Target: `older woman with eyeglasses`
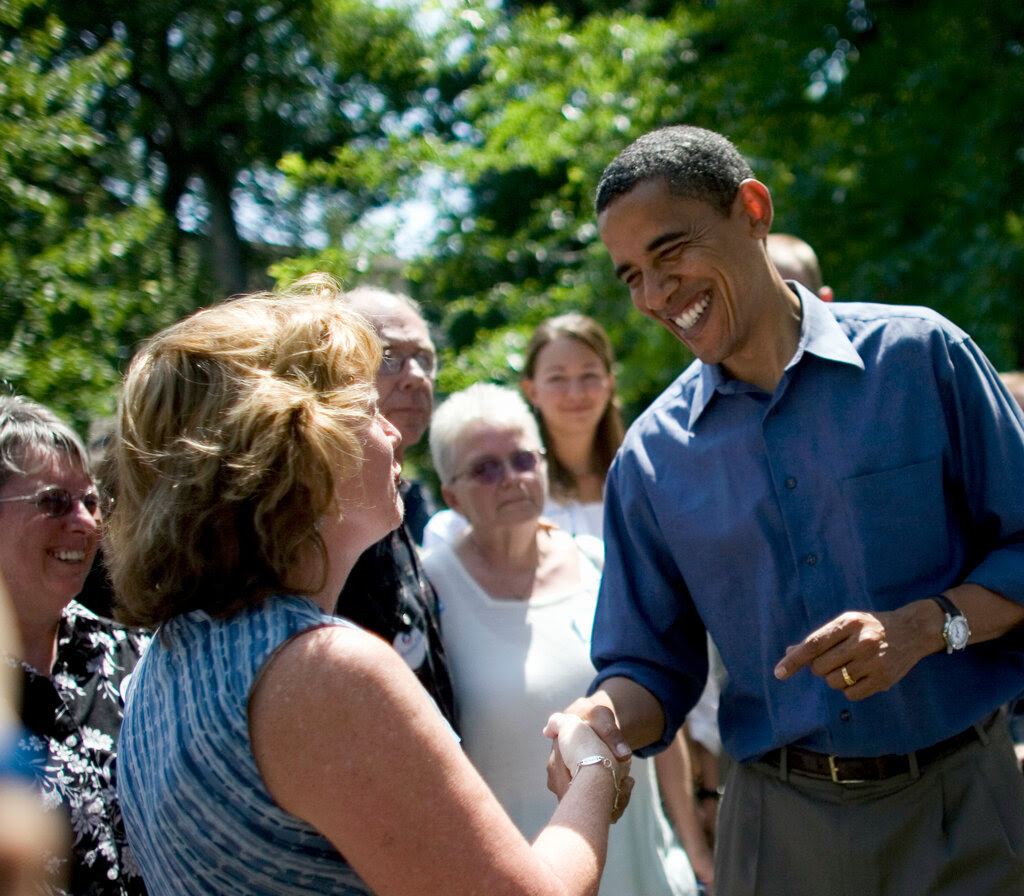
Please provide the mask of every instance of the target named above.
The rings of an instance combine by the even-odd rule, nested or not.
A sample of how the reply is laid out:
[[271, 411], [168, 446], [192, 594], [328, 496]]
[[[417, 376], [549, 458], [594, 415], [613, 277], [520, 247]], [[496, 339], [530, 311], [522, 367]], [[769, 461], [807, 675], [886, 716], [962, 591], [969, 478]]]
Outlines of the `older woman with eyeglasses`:
[[[544, 320], [532, 333], [526, 349], [521, 385], [524, 395], [532, 407], [547, 454], [548, 493], [543, 516], [573, 534], [602, 535], [603, 520], [603, 491], [606, 474], [625, 433], [620, 406], [615, 389], [614, 352], [609, 336], [596, 320], [578, 313], [568, 313]], [[434, 514], [426, 526], [423, 542], [425, 549], [453, 539], [465, 526], [465, 518], [449, 507]]]
[[[589, 654], [591, 628], [603, 560], [602, 541], [590, 535], [575, 536], [541, 518], [547, 492], [547, 464], [536, 419], [517, 391], [491, 384], [477, 384], [451, 396], [435, 411], [430, 430], [431, 451], [446, 503], [465, 517], [469, 525], [453, 542], [438, 545], [424, 556], [424, 568], [443, 605], [442, 622], [466, 751], [521, 831], [531, 839], [549, 816], [554, 801], [538, 769], [546, 760], [549, 744], [539, 735], [549, 715], [586, 687], [593, 675]], [[629, 808], [611, 832], [601, 894], [643, 893], [647, 896], [681, 896], [697, 892], [693, 870], [660, 806], [652, 760], [633, 759], [632, 774], [635, 780]]]
[[68, 892], [79, 894], [140, 894], [146, 892], [128, 852], [116, 794], [115, 752], [123, 709], [121, 685], [134, 666], [149, 637], [94, 615], [75, 601], [99, 546], [103, 502], [90, 475], [88, 454], [78, 435], [48, 409], [21, 397], [0, 396], [0, 569], [7, 584], [20, 643], [18, 656], [4, 655], [7, 661], [21, 665], [24, 677], [21, 714], [24, 727], [24, 752], [36, 755], [32, 765], [48, 806], [67, 812], [73, 840]]

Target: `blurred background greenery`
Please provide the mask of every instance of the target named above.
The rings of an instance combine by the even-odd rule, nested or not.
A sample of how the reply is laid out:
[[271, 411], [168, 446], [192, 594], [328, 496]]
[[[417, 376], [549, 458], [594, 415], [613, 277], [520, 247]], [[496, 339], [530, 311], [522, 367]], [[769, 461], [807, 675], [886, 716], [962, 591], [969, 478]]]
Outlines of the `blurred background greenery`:
[[775, 196], [776, 230], [796, 233], [815, 246], [837, 299], [929, 304], [969, 331], [1001, 370], [1024, 366], [1024, 9], [1019, 0], [821, 0], [689, 2], [581, 0], [552, 4], [513, 0], [380, 0], [150, 0], [140, 4], [95, 0], [0, 0], [0, 380], [61, 411], [85, 432], [112, 412], [120, 373], [140, 340], [178, 316], [227, 295], [287, 281], [308, 270], [331, 270], [345, 285], [373, 282], [406, 290], [424, 304], [442, 347], [439, 393], [479, 380], [516, 381], [526, 334], [545, 316], [573, 309], [592, 314], [608, 328], [620, 356], [619, 384], [629, 417], [645, 406], [689, 361], [681, 345], [632, 310], [597, 238], [591, 200], [600, 171], [629, 140], [660, 125], [687, 121], [725, 133], [738, 145]]

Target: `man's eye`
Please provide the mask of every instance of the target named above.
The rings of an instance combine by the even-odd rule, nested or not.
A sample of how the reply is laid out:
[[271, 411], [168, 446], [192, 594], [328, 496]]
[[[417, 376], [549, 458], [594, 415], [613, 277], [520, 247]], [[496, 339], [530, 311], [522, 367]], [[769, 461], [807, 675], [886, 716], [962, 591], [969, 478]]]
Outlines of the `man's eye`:
[[681, 241], [676, 243], [670, 244], [663, 249], [659, 256], [660, 260], [666, 260], [674, 258], [681, 254], [686, 244]]

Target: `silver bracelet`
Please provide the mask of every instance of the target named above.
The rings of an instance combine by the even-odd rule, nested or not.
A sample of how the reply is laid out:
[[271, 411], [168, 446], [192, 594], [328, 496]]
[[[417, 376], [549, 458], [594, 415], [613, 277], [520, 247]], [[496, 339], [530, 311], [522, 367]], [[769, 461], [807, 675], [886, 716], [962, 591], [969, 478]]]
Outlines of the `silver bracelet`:
[[611, 759], [602, 755], [596, 754], [584, 758], [577, 763], [575, 772], [571, 776], [570, 781], [574, 781], [581, 768], [585, 766], [598, 765], [602, 765], [610, 771], [612, 775], [615, 792], [615, 798], [613, 804], [613, 811], [619, 810], [619, 801], [621, 794], [620, 786], [613, 763]]

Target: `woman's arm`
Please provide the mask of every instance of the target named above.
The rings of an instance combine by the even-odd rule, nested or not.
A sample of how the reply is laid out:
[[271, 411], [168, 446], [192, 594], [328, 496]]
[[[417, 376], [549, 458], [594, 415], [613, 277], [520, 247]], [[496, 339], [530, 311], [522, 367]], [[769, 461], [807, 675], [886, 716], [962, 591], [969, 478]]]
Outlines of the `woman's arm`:
[[[525, 841], [466, 757], [425, 692], [390, 646], [358, 629], [332, 625], [305, 633], [284, 645], [265, 670], [250, 698], [250, 725], [254, 755], [270, 793], [283, 808], [322, 831], [378, 896], [420, 896], [424, 893], [468, 894], [596, 894], [604, 859], [615, 788], [612, 772], [601, 765], [583, 766], [532, 847]], [[594, 733], [571, 717], [561, 717], [552, 727], [571, 768], [588, 754], [610, 754]], [[615, 776], [623, 779], [628, 769], [617, 766]]]
[[682, 728], [667, 749], [656, 755], [654, 759], [661, 798], [678, 837], [689, 858], [697, 879], [711, 889], [714, 879], [712, 849], [706, 838], [694, 792], [694, 781], [691, 752]]

